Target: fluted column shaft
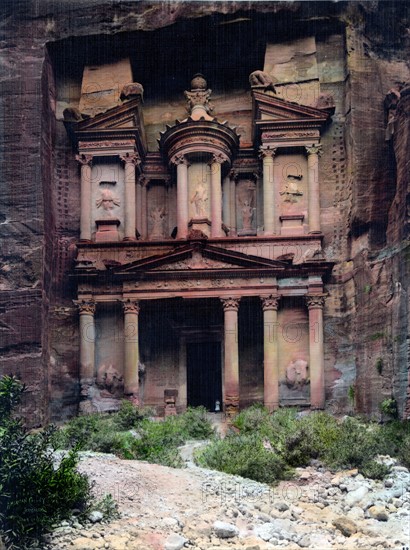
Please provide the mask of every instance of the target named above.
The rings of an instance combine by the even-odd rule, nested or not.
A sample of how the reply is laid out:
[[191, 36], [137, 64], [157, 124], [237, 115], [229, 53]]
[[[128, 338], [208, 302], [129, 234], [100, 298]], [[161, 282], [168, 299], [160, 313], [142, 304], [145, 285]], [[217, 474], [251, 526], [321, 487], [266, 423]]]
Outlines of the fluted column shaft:
[[170, 161], [177, 165], [177, 239], [186, 239], [188, 234], [188, 221], [189, 216], [188, 203], [188, 161], [184, 155], [177, 155]]
[[94, 300], [77, 300], [73, 302], [78, 306], [80, 318], [79, 320], [80, 352], [80, 380], [81, 396], [85, 400], [88, 396], [88, 391], [93, 383], [95, 371], [95, 322], [94, 317], [96, 306]]
[[147, 182], [146, 178], [142, 179], [141, 198], [141, 235], [142, 239], [146, 240], [148, 232], [147, 223], [147, 186], [148, 182]]
[[324, 367], [324, 354], [323, 331], [323, 319], [324, 295], [311, 295], [306, 297], [306, 301], [309, 313], [309, 358], [310, 380], [310, 394], [311, 408], [316, 409], [323, 409], [325, 404]]
[[217, 155], [214, 154], [210, 165], [211, 169], [211, 237], [222, 237], [222, 198], [221, 175], [221, 166], [225, 159]]
[[124, 316], [124, 394], [138, 397], [139, 389], [138, 369], [139, 361], [139, 328], [138, 323], [140, 307], [138, 301], [130, 300], [123, 300]]
[[231, 170], [230, 175], [230, 235], [236, 235], [237, 230], [236, 219], [236, 181], [237, 173]]
[[239, 409], [239, 360], [238, 337], [238, 313], [240, 298], [221, 298], [224, 311], [224, 393], [225, 411], [229, 417], [234, 415]]
[[279, 408], [279, 381], [278, 358], [278, 343], [277, 339], [278, 329], [278, 322], [277, 318], [278, 314], [279, 296], [272, 296], [261, 297], [263, 312], [264, 336], [264, 405], [271, 411]]
[[142, 239], [142, 185], [140, 181], [138, 181], [136, 188], [136, 226], [140, 236], [141, 236]]
[[223, 222], [229, 229], [231, 226], [231, 220], [230, 216], [231, 212], [230, 205], [230, 179], [229, 175], [224, 177], [222, 185], [223, 189]]
[[135, 206], [136, 202], [135, 173], [135, 166], [141, 162], [135, 153], [127, 153], [120, 156], [121, 160], [124, 162], [125, 168], [125, 194], [124, 217], [124, 240], [135, 240], [136, 218], [136, 210]]
[[273, 235], [275, 230], [275, 200], [274, 177], [274, 157], [276, 149], [265, 147], [261, 147], [260, 150], [261, 156], [263, 160], [263, 202], [264, 224], [264, 235]]
[[91, 172], [92, 156], [90, 155], [81, 154], [76, 156], [76, 160], [81, 164], [81, 177], [80, 200], [80, 240], [85, 241], [91, 241], [91, 184], [92, 174]]
[[314, 145], [310, 147], [306, 147], [308, 158], [307, 160], [308, 164], [308, 205], [309, 227], [309, 233], [321, 233], [320, 220], [320, 199], [319, 176], [319, 157], [321, 153], [321, 145]]

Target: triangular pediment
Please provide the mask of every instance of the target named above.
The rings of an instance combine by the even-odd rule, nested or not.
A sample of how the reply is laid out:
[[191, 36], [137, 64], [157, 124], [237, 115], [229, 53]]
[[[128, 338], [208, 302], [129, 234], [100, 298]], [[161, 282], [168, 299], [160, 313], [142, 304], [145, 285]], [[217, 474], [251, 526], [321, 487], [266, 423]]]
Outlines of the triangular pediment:
[[142, 121], [140, 107], [141, 103], [140, 99], [134, 99], [112, 108], [91, 118], [89, 118], [79, 121], [76, 125], [76, 131], [95, 131], [99, 130], [140, 128]]
[[326, 122], [330, 117], [329, 113], [323, 110], [287, 101], [279, 97], [262, 92], [253, 92], [254, 121], [274, 121], [281, 122], [292, 121], [317, 122], [319, 127]]
[[199, 246], [191, 244], [179, 247], [172, 252], [162, 255], [152, 256], [132, 262], [128, 264], [114, 267], [113, 271], [118, 274], [172, 272], [185, 272], [212, 271], [270, 269], [281, 271], [285, 270], [288, 264], [284, 262], [248, 255], [239, 252], [233, 251], [210, 245], [205, 245]]

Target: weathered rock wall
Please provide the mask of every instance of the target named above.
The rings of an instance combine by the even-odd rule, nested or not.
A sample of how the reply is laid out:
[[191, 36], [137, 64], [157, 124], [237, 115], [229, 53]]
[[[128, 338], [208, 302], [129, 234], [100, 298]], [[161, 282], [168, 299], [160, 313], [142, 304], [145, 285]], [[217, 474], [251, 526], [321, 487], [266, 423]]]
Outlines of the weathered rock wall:
[[[120, 48], [122, 41], [159, 31], [172, 38], [173, 23], [194, 29], [202, 21], [214, 26], [248, 18], [266, 34], [270, 26], [277, 45], [304, 36], [316, 36], [318, 74], [322, 91], [330, 91], [337, 99], [338, 111], [323, 141], [327, 154], [321, 176], [324, 186], [322, 209], [326, 253], [337, 262], [329, 287], [330, 297], [326, 304], [325, 320], [327, 399], [340, 412], [352, 406], [363, 412], [376, 414], [381, 398], [396, 395], [401, 411], [405, 407], [409, 357], [409, 254], [405, 244], [409, 234], [409, 151], [408, 96], [403, 94], [398, 111], [396, 130], [392, 144], [384, 141], [386, 119], [382, 99], [388, 90], [409, 80], [409, 8], [406, 2], [289, 2], [215, 2], [161, 2], [115, 3], [103, 0], [47, 1], [8, 1], [1, 6], [2, 34], [0, 45], [4, 61], [1, 67], [1, 148], [2, 182], [0, 189], [0, 237], [2, 244], [0, 271], [0, 372], [20, 374], [30, 389], [24, 406], [32, 424], [42, 424], [47, 418], [60, 419], [76, 413], [78, 394], [78, 319], [72, 301], [74, 294], [67, 277], [75, 251], [74, 244], [79, 232], [78, 170], [62, 123], [56, 120], [55, 60], [64, 61], [64, 48], [75, 49], [78, 62], [83, 63], [84, 53], [98, 34], [102, 37], [101, 44]], [[355, 398], [355, 404], [349, 404], [348, 390]], [[50, 60], [47, 51], [55, 51]]]

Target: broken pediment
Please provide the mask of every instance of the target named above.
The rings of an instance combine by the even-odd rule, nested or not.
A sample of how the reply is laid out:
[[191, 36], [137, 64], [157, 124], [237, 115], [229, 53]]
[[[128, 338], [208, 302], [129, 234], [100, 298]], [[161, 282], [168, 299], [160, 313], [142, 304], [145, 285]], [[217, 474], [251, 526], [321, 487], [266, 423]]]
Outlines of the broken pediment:
[[285, 100], [278, 96], [254, 90], [253, 96], [254, 120], [289, 121], [296, 120], [308, 122], [314, 122], [320, 126], [328, 121], [329, 117], [329, 113], [325, 110], [307, 106]]

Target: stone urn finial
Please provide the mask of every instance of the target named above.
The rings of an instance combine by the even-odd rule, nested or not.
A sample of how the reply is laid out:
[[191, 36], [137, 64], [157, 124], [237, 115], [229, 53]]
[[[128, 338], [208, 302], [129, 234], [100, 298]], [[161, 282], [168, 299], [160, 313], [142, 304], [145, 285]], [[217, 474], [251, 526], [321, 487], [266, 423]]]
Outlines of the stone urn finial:
[[202, 90], [207, 90], [207, 82], [204, 76], [200, 73], [196, 73], [193, 77], [191, 81], [191, 91]]
[[187, 109], [193, 121], [202, 119], [207, 120], [213, 120], [209, 113], [212, 112], [213, 108], [209, 100], [212, 90], [208, 89], [207, 81], [201, 73], [196, 73], [191, 81], [191, 90], [184, 92], [188, 105]]

